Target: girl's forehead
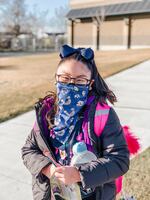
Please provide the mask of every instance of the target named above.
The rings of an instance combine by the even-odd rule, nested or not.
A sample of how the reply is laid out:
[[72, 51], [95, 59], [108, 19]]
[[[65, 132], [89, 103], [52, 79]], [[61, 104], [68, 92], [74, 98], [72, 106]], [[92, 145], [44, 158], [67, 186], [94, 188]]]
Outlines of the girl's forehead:
[[86, 65], [87, 64], [81, 63], [83, 62], [78, 61], [71, 59], [73, 60], [68, 60], [60, 64], [57, 70], [57, 73], [65, 73], [78, 75], [82, 75], [82, 74], [86, 75], [90, 75], [91, 73], [91, 72]]

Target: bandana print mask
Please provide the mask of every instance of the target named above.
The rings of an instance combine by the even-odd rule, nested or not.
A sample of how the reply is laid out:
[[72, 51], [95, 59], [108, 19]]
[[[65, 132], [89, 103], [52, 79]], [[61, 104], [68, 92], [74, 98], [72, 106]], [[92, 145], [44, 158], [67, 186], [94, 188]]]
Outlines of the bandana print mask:
[[58, 82], [57, 85], [58, 106], [58, 113], [55, 115], [53, 131], [54, 131], [56, 139], [63, 144], [66, 142], [74, 129], [77, 121], [78, 119], [78, 114], [81, 109], [86, 103], [88, 96], [89, 89], [89, 85], [82, 85], [66, 84]]

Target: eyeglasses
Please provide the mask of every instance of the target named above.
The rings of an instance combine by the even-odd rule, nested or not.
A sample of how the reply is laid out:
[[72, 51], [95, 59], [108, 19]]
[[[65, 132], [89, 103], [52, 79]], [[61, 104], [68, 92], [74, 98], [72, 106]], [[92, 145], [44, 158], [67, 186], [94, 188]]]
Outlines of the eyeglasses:
[[86, 85], [90, 83], [91, 81], [91, 80], [84, 78], [79, 77], [75, 78], [71, 78], [70, 76], [63, 74], [55, 74], [55, 78], [57, 82], [66, 83], [66, 84], [71, 83], [71, 80], [74, 80], [74, 84], [77, 85]]

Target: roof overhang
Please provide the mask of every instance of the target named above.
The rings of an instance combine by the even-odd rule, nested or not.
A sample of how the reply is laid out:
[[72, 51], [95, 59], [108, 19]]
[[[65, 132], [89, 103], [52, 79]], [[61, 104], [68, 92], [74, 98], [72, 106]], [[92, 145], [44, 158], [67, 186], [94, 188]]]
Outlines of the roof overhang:
[[127, 15], [140, 14], [144, 14], [149, 13], [150, 15], [150, 0], [142, 0], [142, 1], [126, 3], [116, 4], [99, 6], [86, 8], [77, 9], [73, 9], [68, 12], [66, 16], [68, 19], [72, 20], [76, 19], [91, 18], [96, 16], [99, 15], [99, 16], [104, 15], [105, 17], [110, 16], [118, 16]]

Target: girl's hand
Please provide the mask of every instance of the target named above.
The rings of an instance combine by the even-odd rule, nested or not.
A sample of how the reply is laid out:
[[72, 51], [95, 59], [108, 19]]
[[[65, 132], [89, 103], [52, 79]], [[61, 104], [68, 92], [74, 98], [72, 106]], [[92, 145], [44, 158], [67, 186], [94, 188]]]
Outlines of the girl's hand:
[[56, 167], [52, 164], [51, 164], [46, 167], [42, 169], [42, 173], [50, 179], [51, 177], [55, 172]]
[[[42, 173], [48, 177], [50, 179], [53, 174], [55, 173], [55, 169], [56, 167], [52, 164], [51, 164], [46, 167], [42, 169]], [[47, 150], [43, 151], [43, 154], [48, 157], [49, 155], [49, 151], [45, 151]]]
[[70, 185], [74, 183], [79, 182], [81, 180], [80, 177], [79, 171], [77, 170], [78, 169], [72, 166], [60, 166], [62, 167], [57, 167], [56, 166], [54, 175], [62, 182], [66, 185]]

